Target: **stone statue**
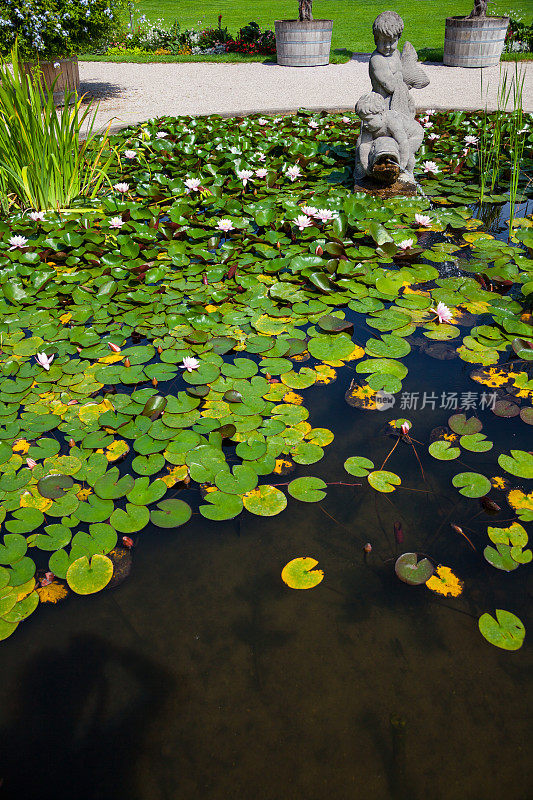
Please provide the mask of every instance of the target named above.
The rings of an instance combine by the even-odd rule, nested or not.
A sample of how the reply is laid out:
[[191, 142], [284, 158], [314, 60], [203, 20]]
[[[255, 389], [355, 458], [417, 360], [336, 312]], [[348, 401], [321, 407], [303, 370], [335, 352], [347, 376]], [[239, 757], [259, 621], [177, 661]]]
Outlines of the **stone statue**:
[[372, 92], [360, 98], [355, 109], [362, 121], [361, 133], [357, 141], [355, 177], [356, 183], [370, 177], [382, 185], [390, 185], [397, 180], [405, 187], [414, 187], [414, 157], [423, 140], [423, 129], [415, 120], [415, 104], [410, 93], [410, 88], [424, 88], [430, 81], [418, 63], [416, 51], [409, 41], [405, 43], [401, 57], [398, 51], [398, 41], [403, 31], [403, 21], [396, 12], [385, 11], [374, 20], [373, 30], [376, 47], [370, 58], [369, 69]]

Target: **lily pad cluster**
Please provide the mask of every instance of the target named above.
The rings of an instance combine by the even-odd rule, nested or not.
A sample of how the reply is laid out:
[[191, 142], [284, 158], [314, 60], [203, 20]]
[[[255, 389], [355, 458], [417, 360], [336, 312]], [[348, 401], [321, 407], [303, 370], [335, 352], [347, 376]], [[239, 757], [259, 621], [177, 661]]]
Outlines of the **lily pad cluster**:
[[[303, 471], [320, 461], [335, 435], [328, 428], [314, 427], [305, 404], [307, 390], [317, 391], [339, 378], [350, 384], [346, 399], [354, 406], [374, 410], [380, 393], [399, 394], [407, 378], [416, 332], [428, 346], [448, 346], [456, 357], [484, 369], [512, 355], [516, 367], [511, 401], [505, 384], [501, 402], [516, 404], [520, 421], [531, 425], [533, 325], [521, 302], [532, 288], [533, 263], [529, 257], [530, 227], [518, 226], [514, 242], [505, 243], [484, 232], [472, 212], [474, 162], [467, 159], [461, 174], [445, 162], [448, 145], [462, 135], [466, 119], [437, 115], [443, 139], [430, 147], [440, 169], [424, 182], [427, 197], [379, 199], [350, 191], [357, 122], [355, 117], [301, 112], [265, 123], [254, 118], [162, 118], [119, 133], [111, 142], [121, 154], [110, 183], [93, 202], [67, 210], [14, 215], [0, 222], [0, 574], [6, 604], [0, 607], [0, 636], [5, 639], [35, 608], [51, 577], [80, 595], [98, 591], [112, 582], [117, 549], [148, 527], [176, 530], [197, 511], [207, 520], [230, 520], [245, 512], [267, 517], [282, 513], [290, 497], [302, 502], [321, 502], [327, 487], [322, 478], [300, 474], [281, 489], [277, 478], [293, 467]], [[466, 419], [448, 423], [459, 438], [459, 447], [436, 440], [429, 449], [437, 459], [453, 459], [456, 449], [481, 454], [493, 447]], [[400, 488], [401, 477], [363, 456], [347, 459], [346, 470], [383, 494]], [[519, 480], [533, 477], [527, 451], [513, 450], [499, 458], [501, 468]], [[490, 489], [486, 476], [467, 471], [454, 476], [454, 485], [467, 497], [480, 497]], [[512, 486], [508, 501], [525, 522], [532, 502], [522, 486]], [[452, 310], [452, 320], [441, 323], [435, 309], [442, 303]], [[458, 275], [445, 274], [452, 263]]]

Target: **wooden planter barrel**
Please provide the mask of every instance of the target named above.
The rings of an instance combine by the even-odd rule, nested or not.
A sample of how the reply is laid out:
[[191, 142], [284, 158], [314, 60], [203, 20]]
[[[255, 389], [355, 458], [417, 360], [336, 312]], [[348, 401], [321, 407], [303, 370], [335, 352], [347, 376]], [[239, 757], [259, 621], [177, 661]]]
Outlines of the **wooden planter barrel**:
[[315, 20], [309, 21], [289, 20], [275, 21], [277, 61], [278, 65], [295, 67], [328, 65], [330, 52], [333, 20]]
[[499, 63], [509, 22], [509, 17], [480, 17], [471, 19], [458, 17], [446, 18], [443, 64], [450, 66], [473, 67], [486, 67], [493, 66]]
[[32, 74], [38, 67], [42, 73], [43, 81], [47, 88], [51, 88], [56, 78], [57, 78], [53, 94], [54, 104], [63, 106], [65, 93], [65, 89], [74, 90], [79, 94], [80, 84], [78, 57], [70, 57], [68, 58], [59, 58], [53, 61], [28, 62], [24, 62], [24, 71], [28, 74]]

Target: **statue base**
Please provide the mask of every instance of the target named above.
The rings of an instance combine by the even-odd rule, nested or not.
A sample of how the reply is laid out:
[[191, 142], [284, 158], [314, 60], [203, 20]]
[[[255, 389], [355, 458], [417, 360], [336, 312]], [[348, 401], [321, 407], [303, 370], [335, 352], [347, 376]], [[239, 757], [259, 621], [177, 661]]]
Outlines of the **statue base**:
[[356, 177], [354, 183], [354, 192], [364, 192], [385, 199], [397, 196], [414, 196], [417, 192], [417, 188], [415, 183], [405, 176], [399, 176], [395, 181], [388, 185], [386, 185], [367, 176], [361, 178]]

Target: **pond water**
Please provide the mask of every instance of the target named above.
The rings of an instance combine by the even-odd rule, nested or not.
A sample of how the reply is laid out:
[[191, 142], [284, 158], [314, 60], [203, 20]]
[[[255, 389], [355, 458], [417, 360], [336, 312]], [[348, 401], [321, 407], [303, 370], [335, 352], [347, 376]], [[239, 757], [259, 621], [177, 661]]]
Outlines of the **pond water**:
[[[509, 478], [498, 463], [498, 454], [533, 450], [532, 422], [495, 416], [486, 395], [495, 390], [469, 377], [481, 362], [459, 359], [456, 349], [473, 325], [491, 324], [493, 317], [460, 313], [460, 339], [441, 341], [421, 335], [432, 330], [427, 318], [407, 339], [412, 351], [401, 360], [409, 370], [392, 408], [374, 412], [350, 406], [344, 398], [353, 379], [364, 380], [347, 355], [331, 383], [298, 390], [313, 428], [327, 428], [335, 435], [319, 463], [296, 466], [289, 475], [260, 476], [260, 482], [282, 487], [298, 476], [318, 475], [330, 485], [322, 502], [301, 502], [289, 496], [286, 510], [268, 518], [244, 511], [232, 521], [216, 522], [200, 516], [198, 483], [178, 484], [174, 491], [194, 509], [188, 524], [169, 530], [149, 524], [134, 540], [132, 573], [121, 586], [84, 597], [72, 595], [57, 605], [43, 603], [1, 646], [0, 717], [0, 800], [293, 800], [527, 800], [533, 796], [533, 777], [529, 750], [532, 655], [529, 632], [523, 647], [513, 653], [493, 646], [480, 635], [478, 620], [482, 613], [508, 608], [531, 630], [531, 568], [524, 564], [509, 573], [493, 567], [483, 557], [488, 525], [504, 527], [516, 518], [503, 490], [492, 488], [489, 495], [499, 510], [490, 515], [477, 498], [462, 497], [451, 480], [461, 470]], [[503, 250], [482, 250], [471, 225], [442, 234], [450, 216], [421, 235], [418, 263], [436, 265], [442, 277], [460, 276], [471, 254], [489, 264], [500, 256], [505, 274], [514, 277]], [[459, 411], [477, 415], [493, 448], [485, 453], [463, 449], [458, 460], [438, 461], [427, 452], [433, 431]], [[393, 569], [398, 555], [412, 551], [450, 567], [465, 585], [461, 596], [449, 597], [398, 580]], [[401, 476], [401, 486], [389, 494], [373, 490], [365, 477], [350, 477], [343, 466], [350, 456], [363, 456]], [[288, 561], [304, 555], [316, 559], [325, 579], [309, 591], [293, 591], [280, 578]], [[467, 175], [461, 198], [500, 240], [506, 241], [507, 205], [473, 209]], [[371, 328], [364, 314], [333, 303], [353, 326], [353, 343], [363, 346], [382, 329]], [[96, 277], [102, 283], [125, 257], [138, 269], [143, 259], [132, 235]], [[194, 210], [195, 237], [211, 252], [212, 223]], [[101, 358], [101, 344], [74, 338], [84, 364]], [[255, 209], [256, 231], [274, 232], [268, 209]], [[408, 437], [396, 437], [389, 422], [406, 416], [412, 424]], [[192, 269], [188, 285], [203, 304], [203, 285]], [[400, 292], [386, 286], [372, 295], [388, 302]], [[510, 484], [530, 493], [533, 481], [510, 476]], [[87, 255], [69, 232], [67, 246], [81, 258]], [[85, 442], [78, 423], [59, 430]], [[264, 307], [281, 313], [291, 301], [281, 294], [282, 302]], [[171, 383], [173, 392], [187, 388], [180, 373]], [[97, 332], [105, 344], [110, 319], [105, 318]], [[37, 552], [38, 569], [46, 568], [49, 552]], [[172, 391], [163, 376], [156, 390], [163, 395]], [[168, 240], [183, 222], [178, 208]], [[532, 214], [530, 200], [518, 209], [518, 216]], [[149, 241], [148, 226], [140, 227], [139, 242]], [[374, 247], [382, 230], [362, 239]], [[77, 314], [85, 301], [81, 292], [72, 307]], [[134, 453], [130, 453], [120, 471], [130, 471]], [[531, 375], [531, 362], [520, 361], [519, 369]], [[251, 348], [236, 355], [258, 361]], [[71, 332], [51, 339], [60, 348]], [[277, 215], [277, 231], [292, 231]], [[395, 266], [411, 264], [395, 253]], [[65, 284], [77, 282], [65, 269]], [[204, 249], [194, 260], [207, 262]], [[195, 162], [193, 142], [187, 156]], [[511, 296], [521, 299], [517, 283]], [[69, 299], [64, 284], [61, 302]]]
[[[409, 445], [401, 441], [388, 465], [401, 473], [403, 486], [419, 490], [378, 496], [367, 487], [332, 486], [322, 504], [306, 504], [290, 499], [286, 512], [270, 520], [243, 514], [237, 522], [211, 522], [195, 515], [188, 525], [173, 532], [147, 528], [135, 547], [133, 573], [119, 589], [41, 609], [3, 646], [0, 705], [3, 736], [0, 797], [141, 800], [252, 797], [268, 800], [289, 797], [356, 799], [412, 798], [522, 800], [531, 795], [528, 749], [527, 681], [532, 666], [530, 646], [512, 654], [493, 648], [479, 634], [476, 617], [489, 607], [511, 608], [528, 627], [526, 571], [508, 574], [490, 568], [447, 523], [464, 525], [479, 551], [483, 546], [488, 518], [473, 500], [461, 500], [449, 481], [455, 470], [444, 463], [438, 471], [425, 447], [416, 446], [432, 493], [425, 493], [419, 465]], [[348, 407], [343, 397], [354, 371], [346, 365], [334, 384], [303, 390], [313, 425], [332, 429], [336, 446], [327, 449], [319, 471], [326, 481], [365, 482], [345, 475], [342, 466], [347, 456], [371, 451], [374, 461], [384, 460], [394, 441], [385, 430], [398, 411], [368, 412]], [[467, 583], [463, 597], [451, 600], [396, 580], [393, 559], [404, 550], [426, 552], [451, 567]], [[413, 348], [405, 392], [460, 392], [473, 389], [465, 362], [435, 360]], [[283, 564], [301, 554], [315, 557], [326, 576], [311, 592], [290, 591], [279, 579]], [[529, 446], [519, 419], [499, 420], [487, 409], [478, 413], [496, 450]], [[431, 429], [445, 423], [450, 412], [438, 408], [399, 413], [413, 420], [413, 438], [427, 443]], [[394, 522], [402, 522], [405, 540], [400, 551], [395, 541]], [[476, 456], [478, 468], [492, 469], [491, 453]], [[508, 508], [493, 518], [496, 524], [510, 516]], [[374, 549], [366, 558], [362, 546], [368, 541]]]

